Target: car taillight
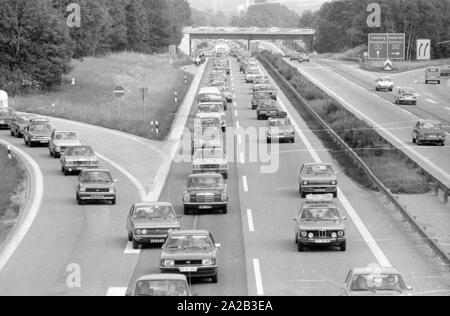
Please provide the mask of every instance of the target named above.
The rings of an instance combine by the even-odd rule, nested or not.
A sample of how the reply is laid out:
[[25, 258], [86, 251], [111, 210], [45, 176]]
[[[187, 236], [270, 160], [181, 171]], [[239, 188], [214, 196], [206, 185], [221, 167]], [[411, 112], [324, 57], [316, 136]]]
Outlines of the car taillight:
[[190, 203], [190, 194], [186, 193], [184, 195], [184, 202], [188, 203], [189, 201]]
[[221, 200], [222, 202], [226, 202], [228, 198], [227, 192], [225, 191], [223, 192], [222, 192], [221, 196]]

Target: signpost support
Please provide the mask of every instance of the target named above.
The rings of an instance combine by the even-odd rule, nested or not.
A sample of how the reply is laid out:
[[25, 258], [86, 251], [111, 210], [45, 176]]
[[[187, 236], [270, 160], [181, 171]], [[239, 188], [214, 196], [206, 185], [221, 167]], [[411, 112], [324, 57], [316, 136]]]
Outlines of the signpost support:
[[122, 98], [125, 94], [126, 92], [124, 88], [120, 86], [117, 86], [114, 90], [113, 92], [117, 99], [118, 115], [120, 118], [121, 114], [121, 109], [120, 98]]

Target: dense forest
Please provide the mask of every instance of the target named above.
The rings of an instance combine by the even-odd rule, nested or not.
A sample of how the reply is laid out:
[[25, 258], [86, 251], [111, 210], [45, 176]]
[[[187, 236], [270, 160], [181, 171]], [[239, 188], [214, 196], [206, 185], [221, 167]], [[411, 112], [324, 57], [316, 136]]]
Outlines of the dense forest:
[[84, 57], [100, 55], [115, 51], [130, 50], [151, 53], [167, 50], [168, 45], [180, 43], [182, 36], [182, 28], [190, 23], [191, 11], [189, 3], [185, 0], [77, 0], [81, 20], [78, 28], [67, 22], [77, 20], [73, 18], [76, 11], [67, 9], [74, 0], [0, 0], [0, 88], [13, 95], [32, 90], [47, 90], [59, 85], [64, 74], [69, 72], [72, 58], [80, 59]]
[[369, 3], [373, 3], [373, 0], [340, 0], [324, 3], [320, 10], [315, 12], [307, 11], [303, 13], [300, 19], [299, 27], [311, 27], [317, 30], [315, 49], [319, 52], [339, 52], [359, 46], [367, 43], [367, 33], [390, 32], [406, 33], [407, 45], [407, 56], [414, 59], [416, 47], [415, 43], [417, 39], [432, 39], [432, 58], [450, 57], [450, 45], [438, 45], [439, 42], [450, 40], [450, 0], [379, 0], [375, 2], [381, 5], [381, 16], [382, 22], [380, 28], [368, 28], [366, 21], [369, 14], [366, 9]]

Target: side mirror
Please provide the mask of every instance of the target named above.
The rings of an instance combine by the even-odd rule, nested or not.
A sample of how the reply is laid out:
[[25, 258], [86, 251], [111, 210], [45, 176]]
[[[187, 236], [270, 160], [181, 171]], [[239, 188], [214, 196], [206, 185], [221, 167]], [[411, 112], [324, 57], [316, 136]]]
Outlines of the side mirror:
[[346, 217], [342, 217], [343, 222], [344, 221], [347, 221], [349, 219]]
[[408, 286], [407, 289], [408, 291], [412, 291], [413, 289], [413, 287], [412, 286]]
[[120, 181], [118, 179], [114, 179], [113, 182], [116, 183]]
[[221, 248], [221, 244], [220, 243], [216, 243], [215, 246], [217, 248]]

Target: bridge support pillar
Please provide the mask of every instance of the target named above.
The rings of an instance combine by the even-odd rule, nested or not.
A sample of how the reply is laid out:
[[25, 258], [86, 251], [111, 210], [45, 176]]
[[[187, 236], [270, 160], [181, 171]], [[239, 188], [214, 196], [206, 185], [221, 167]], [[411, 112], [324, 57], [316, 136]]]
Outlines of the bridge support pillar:
[[248, 39], [247, 42], [247, 47], [248, 51], [252, 52], [251, 51], [251, 39]]
[[189, 57], [192, 57], [192, 39], [190, 35], [189, 36]]

